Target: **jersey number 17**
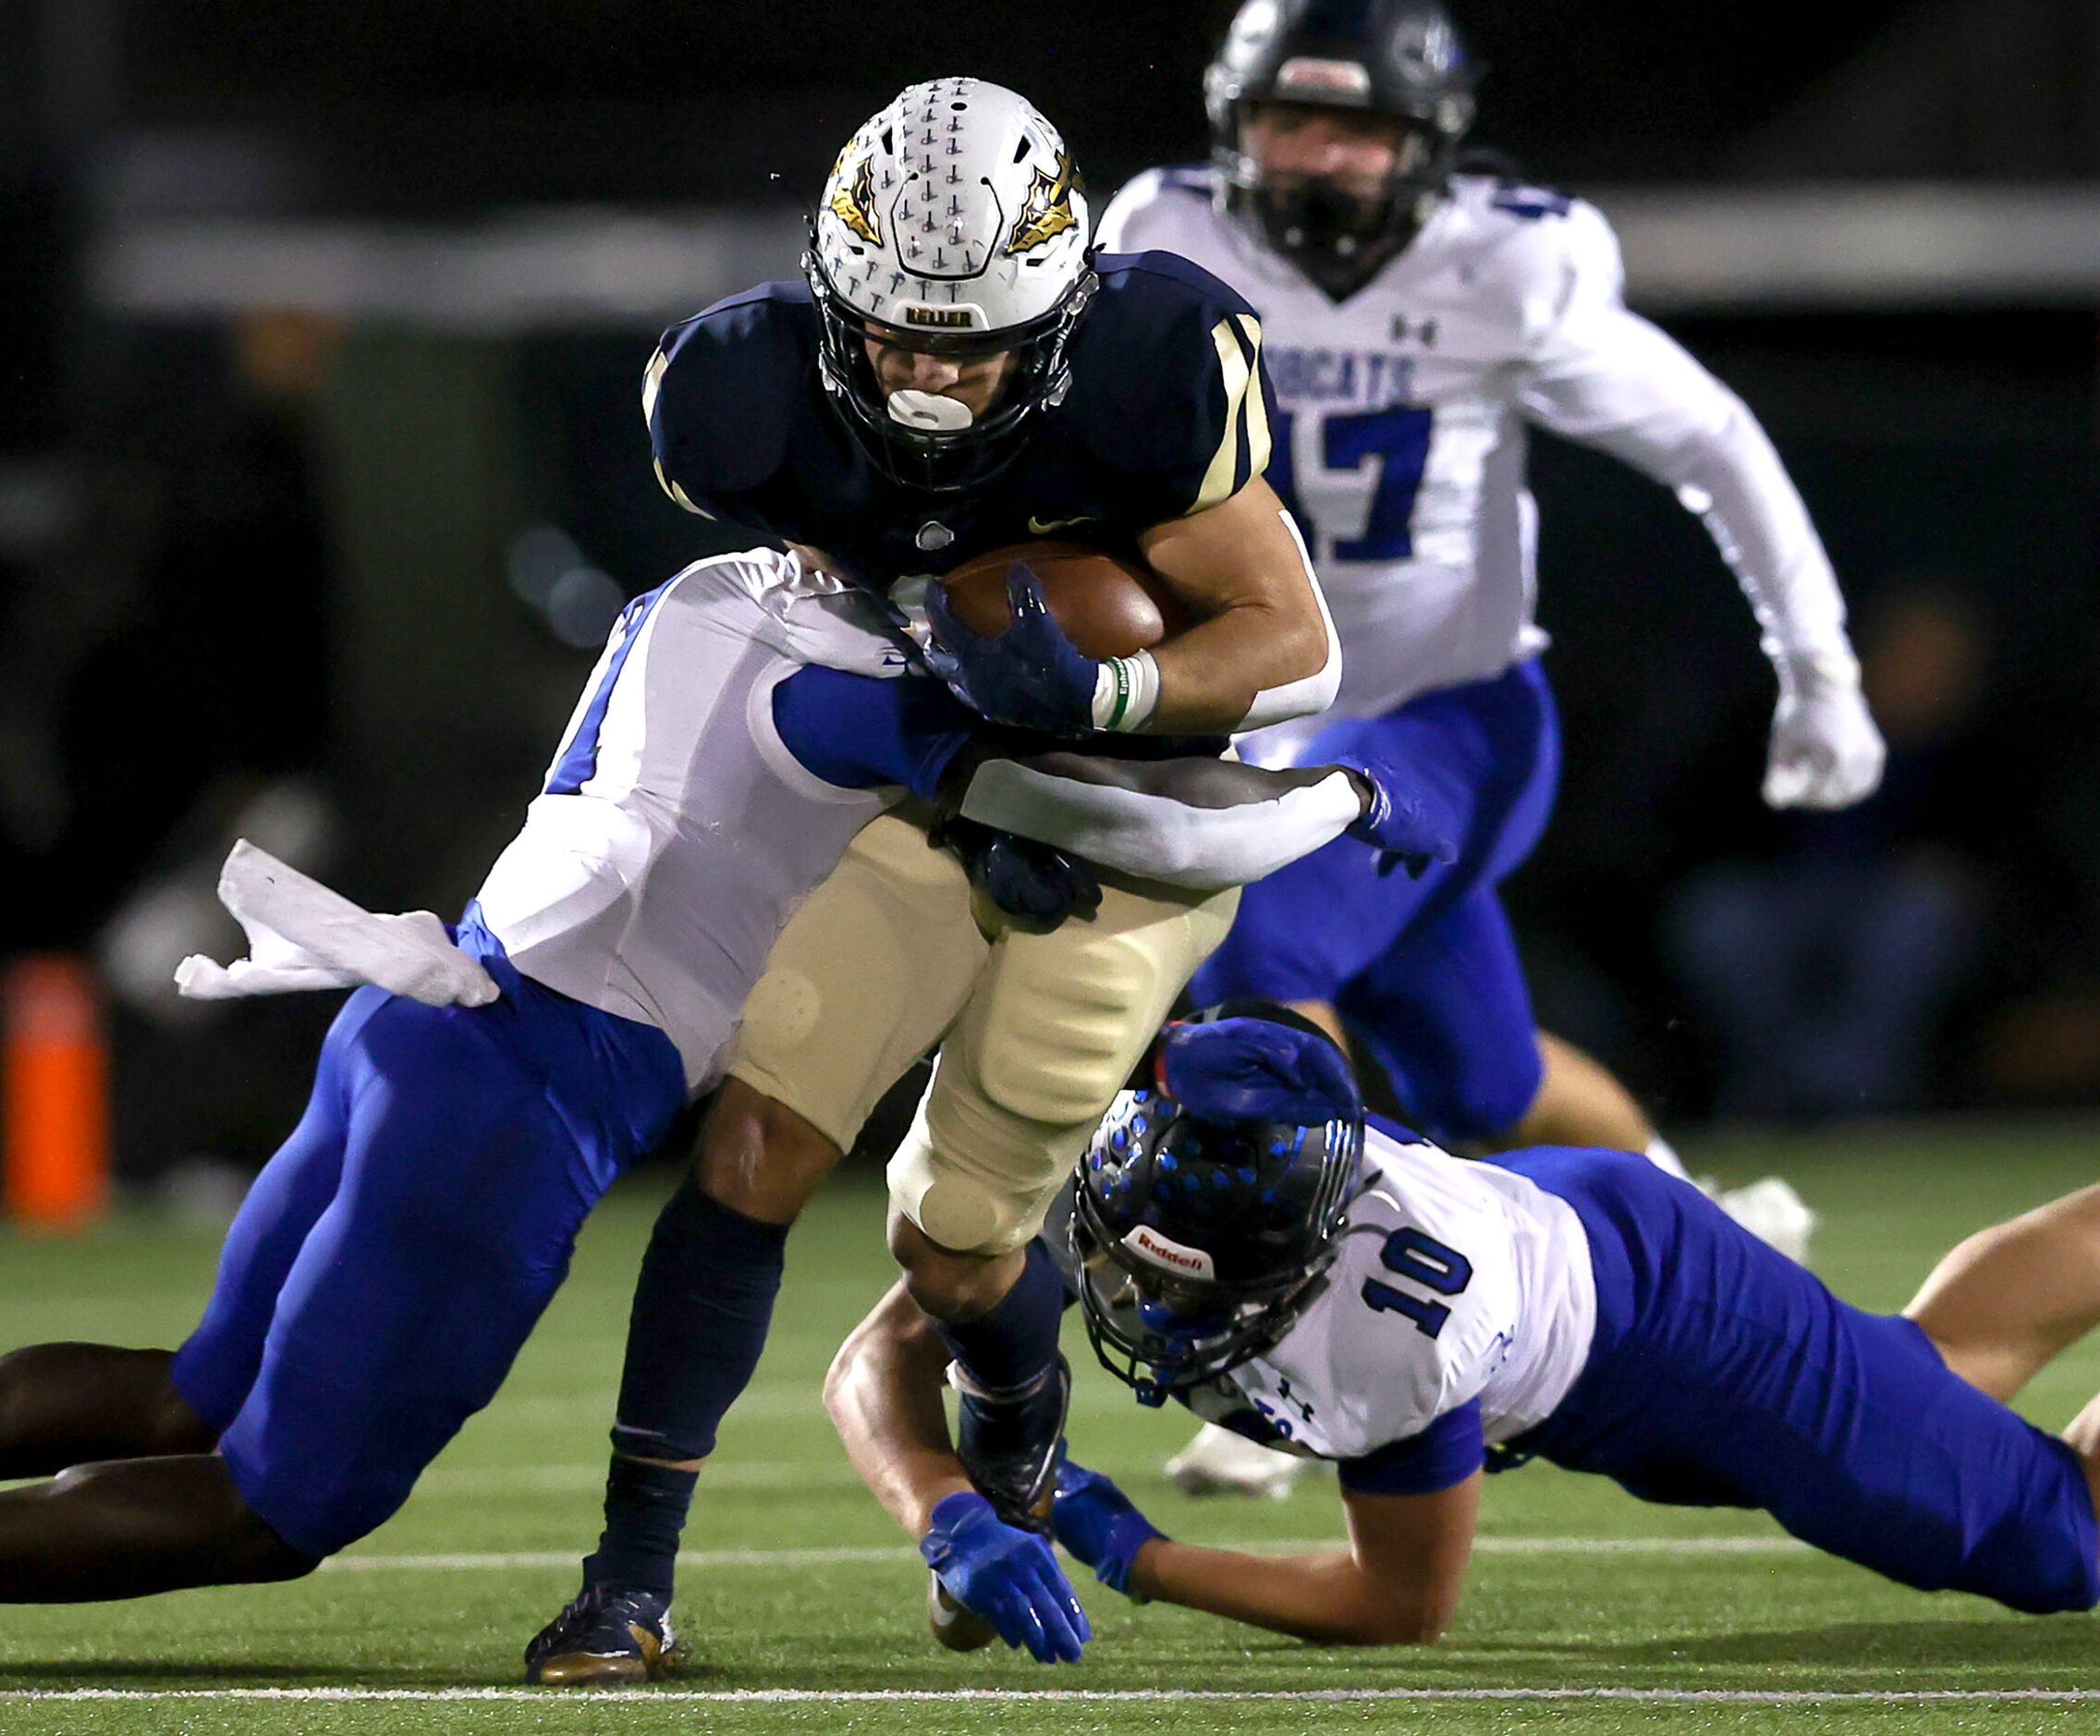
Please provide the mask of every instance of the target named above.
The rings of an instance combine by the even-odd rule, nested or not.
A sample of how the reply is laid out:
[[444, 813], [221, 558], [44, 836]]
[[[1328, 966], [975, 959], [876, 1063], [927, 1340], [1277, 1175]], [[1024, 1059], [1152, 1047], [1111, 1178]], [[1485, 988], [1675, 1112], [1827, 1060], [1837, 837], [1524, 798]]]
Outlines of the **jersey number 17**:
[[[1297, 411], [1274, 410], [1275, 434], [1267, 479], [1301, 526], [1315, 536], [1314, 559], [1384, 561], [1404, 559], [1412, 556], [1412, 518], [1429, 452], [1434, 412], [1427, 408], [1403, 404], [1374, 410], [1326, 413], [1317, 431], [1317, 476], [1299, 476]], [[1317, 498], [1368, 490], [1360, 534], [1341, 536], [1330, 512], [1325, 519], [1304, 510], [1300, 482], [1312, 484]]]

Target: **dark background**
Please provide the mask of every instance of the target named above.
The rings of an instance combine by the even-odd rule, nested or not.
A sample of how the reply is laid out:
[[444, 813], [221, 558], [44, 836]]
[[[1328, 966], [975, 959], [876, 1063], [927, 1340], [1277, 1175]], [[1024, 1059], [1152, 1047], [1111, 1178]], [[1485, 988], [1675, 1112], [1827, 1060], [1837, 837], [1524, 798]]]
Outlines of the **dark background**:
[[[237, 940], [211, 911], [211, 873], [232, 831], [259, 835], [376, 907], [456, 907], [515, 824], [616, 604], [705, 549], [651, 480], [634, 396], [656, 328], [687, 301], [619, 309], [617, 280], [586, 312], [503, 312], [563, 251], [546, 238], [481, 265], [470, 297], [426, 262], [543, 224], [670, 218], [714, 239], [690, 299], [794, 269], [791, 223], [852, 127], [907, 80], [962, 69], [1021, 88], [1064, 128], [1100, 197], [1142, 167], [1205, 152], [1199, 79], [1229, 6], [866, 6], [466, 0], [335, 6], [10, 0], [0, 26], [0, 866], [10, 886], [0, 948], [92, 954], [110, 991], [123, 1161], [140, 1174], [192, 1154], [259, 1156], [297, 1104], [321, 1005], [205, 1013], [175, 1005], [164, 972], [182, 951]], [[1541, 440], [1542, 605], [1569, 747], [1556, 826], [1512, 887], [1544, 1021], [1604, 1053], [1675, 1123], [1704, 1116], [2077, 1104], [2100, 1101], [2100, 669], [2094, 547], [2099, 278], [2008, 291], [1660, 299], [1656, 316], [1750, 400], [1789, 462], [1851, 597], [1862, 645], [1923, 599], [1950, 620], [1974, 678], [1922, 705], [1923, 733], [1888, 804], [1860, 825], [1775, 818], [1756, 800], [1771, 687], [1746, 610], [1699, 524], [1651, 484], [1597, 457]], [[1725, 226], [1746, 192], [1979, 193], [1996, 201], [2100, 187], [2100, 15], [2068, 0], [1838, 5], [1816, 12], [1462, 0], [1454, 8], [1488, 72], [1478, 134], [1542, 180], [1615, 203], [1663, 194]], [[1808, 871], [1901, 861], [1946, 893], [1956, 947], [1896, 1099], [1862, 1088], [1769, 1102], [1733, 1087], [1726, 1031], [1669, 935], [1713, 863]], [[173, 237], [212, 280], [198, 289], [154, 250]], [[385, 267], [378, 303], [352, 291]]]

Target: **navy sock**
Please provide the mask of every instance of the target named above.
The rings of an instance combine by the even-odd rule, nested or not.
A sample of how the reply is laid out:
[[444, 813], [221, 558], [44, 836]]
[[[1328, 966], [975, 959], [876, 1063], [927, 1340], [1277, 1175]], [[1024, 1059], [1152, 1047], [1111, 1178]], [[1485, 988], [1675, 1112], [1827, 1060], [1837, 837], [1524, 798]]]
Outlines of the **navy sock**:
[[615, 1455], [609, 1467], [604, 1494], [605, 1528], [597, 1551], [583, 1561], [583, 1583], [647, 1590], [668, 1599], [673, 1593], [675, 1559], [698, 1474]]
[[1030, 1243], [1022, 1273], [1008, 1292], [985, 1314], [967, 1323], [935, 1322], [936, 1330], [951, 1354], [978, 1387], [993, 1393], [1024, 1387], [1055, 1363], [1066, 1295], [1063, 1283], [1044, 1247], [1039, 1241]]
[[720, 1420], [749, 1382], [763, 1346], [783, 1269], [788, 1226], [761, 1222], [709, 1197], [690, 1176], [660, 1213], [642, 1265], [632, 1307], [605, 1504], [605, 1528], [597, 1552], [585, 1562], [585, 1584], [622, 1584], [670, 1594], [678, 1547], [696, 1475], [634, 1462], [639, 1458], [678, 1461], [701, 1460], [713, 1450]]

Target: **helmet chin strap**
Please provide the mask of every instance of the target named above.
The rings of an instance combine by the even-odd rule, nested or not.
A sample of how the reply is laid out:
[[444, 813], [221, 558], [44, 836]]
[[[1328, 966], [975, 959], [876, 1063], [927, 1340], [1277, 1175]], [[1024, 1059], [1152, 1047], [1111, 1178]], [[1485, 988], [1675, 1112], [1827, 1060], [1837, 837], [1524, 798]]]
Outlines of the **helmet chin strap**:
[[951, 434], [965, 431], [972, 425], [974, 418], [969, 406], [953, 397], [912, 389], [899, 389], [887, 395], [886, 412], [892, 421], [914, 432]]

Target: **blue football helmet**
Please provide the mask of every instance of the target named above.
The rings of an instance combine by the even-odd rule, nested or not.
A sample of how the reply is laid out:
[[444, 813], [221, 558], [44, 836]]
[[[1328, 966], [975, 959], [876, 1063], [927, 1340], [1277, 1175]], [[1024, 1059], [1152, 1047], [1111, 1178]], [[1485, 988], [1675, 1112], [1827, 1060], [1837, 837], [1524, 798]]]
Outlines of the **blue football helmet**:
[[[1410, 243], [1447, 186], [1460, 143], [1474, 116], [1478, 73], [1442, 0], [1245, 0], [1205, 77], [1204, 91], [1222, 200], [1334, 300], [1345, 300]], [[1388, 116], [1402, 123], [1402, 143], [1393, 171], [1375, 199], [1357, 198], [1317, 177], [1271, 181], [1243, 146], [1242, 128], [1250, 104], [1308, 105]]]
[[[1330, 1040], [1307, 1021], [1272, 1003], [1227, 1003], [1165, 1033], [1157, 1086], [1128, 1090], [1110, 1106], [1077, 1171], [1069, 1231], [1083, 1316], [1096, 1357], [1148, 1406], [1221, 1375], [1274, 1343], [1318, 1293], [1361, 1179], [1364, 1118], [1351, 1078], [1335, 1067]], [[1252, 1057], [1255, 1070], [1274, 1062], [1279, 1076], [1276, 1101], [1307, 1113], [1300, 1051], [1321, 1045], [1319, 1076], [1343, 1082], [1327, 1089], [1327, 1119], [1264, 1119], [1242, 1066], [1212, 1070], [1234, 1077], [1204, 1112], [1166, 1090], [1178, 1033], [1200, 1034], [1210, 1049]], [[1191, 1098], [1209, 1094], [1198, 1070], [1181, 1070]]]

